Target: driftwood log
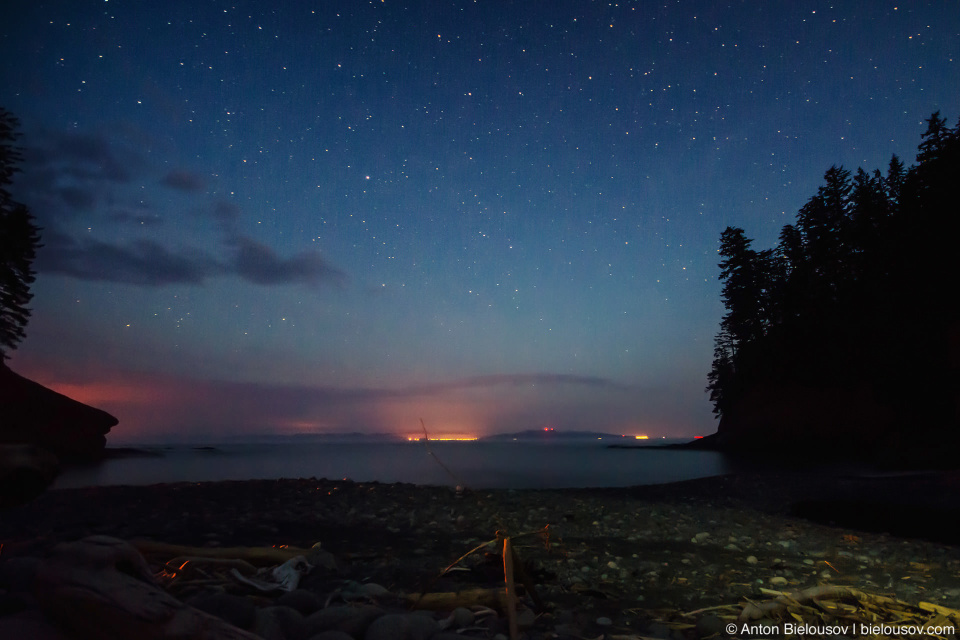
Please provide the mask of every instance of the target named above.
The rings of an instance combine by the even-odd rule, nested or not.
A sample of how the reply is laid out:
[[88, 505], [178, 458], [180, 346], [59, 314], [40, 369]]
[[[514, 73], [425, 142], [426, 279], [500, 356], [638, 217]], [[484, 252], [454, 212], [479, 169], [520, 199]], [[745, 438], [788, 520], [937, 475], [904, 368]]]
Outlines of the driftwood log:
[[464, 607], [481, 606], [491, 608], [502, 612], [506, 610], [506, 590], [502, 588], [477, 588], [454, 592], [434, 592], [422, 594], [410, 594], [403, 597], [414, 610], [422, 610], [448, 611], [458, 607]]
[[331, 568], [332, 554], [316, 546], [310, 549], [294, 547], [223, 547], [212, 548], [178, 545], [146, 540], [135, 540], [131, 543], [144, 555], [170, 558], [184, 556], [226, 559], [240, 559], [256, 566], [269, 566], [281, 564], [299, 556], [303, 556], [312, 563]]
[[158, 587], [146, 562], [133, 546], [121, 540], [105, 536], [93, 536], [80, 541], [58, 545], [50, 557], [41, 563], [35, 584], [35, 594], [45, 614], [75, 638], [88, 640], [260, 640], [257, 636], [184, 604]]

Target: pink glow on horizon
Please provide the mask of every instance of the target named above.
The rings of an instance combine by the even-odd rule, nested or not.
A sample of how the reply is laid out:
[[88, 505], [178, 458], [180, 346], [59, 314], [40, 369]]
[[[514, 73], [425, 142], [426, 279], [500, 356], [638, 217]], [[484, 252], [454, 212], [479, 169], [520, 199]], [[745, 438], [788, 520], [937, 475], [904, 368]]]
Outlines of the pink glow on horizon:
[[163, 392], [156, 387], [134, 383], [106, 382], [76, 383], [65, 383], [55, 382], [45, 385], [56, 392], [88, 405], [100, 407], [108, 405], [112, 406], [136, 404], [155, 403], [163, 400]]
[[201, 441], [210, 442], [228, 438], [268, 434], [287, 435], [317, 433], [387, 433], [402, 436], [422, 435], [421, 418], [431, 439], [440, 434], [487, 436], [499, 432], [519, 431], [539, 423], [539, 429], [565, 431], [581, 428], [624, 434], [670, 433], [659, 424], [641, 424], [625, 415], [621, 420], [592, 421], [593, 412], [582, 421], [587, 427], [579, 427], [569, 419], [571, 400], [578, 390], [553, 390], [531, 402], [529, 389], [492, 385], [468, 386], [421, 390], [417, 387], [353, 387], [294, 385], [188, 378], [165, 373], [111, 369], [101, 362], [54, 367], [54, 363], [20, 358], [13, 369], [24, 376], [76, 400], [108, 412], [120, 420], [107, 437], [112, 447], [121, 444]]

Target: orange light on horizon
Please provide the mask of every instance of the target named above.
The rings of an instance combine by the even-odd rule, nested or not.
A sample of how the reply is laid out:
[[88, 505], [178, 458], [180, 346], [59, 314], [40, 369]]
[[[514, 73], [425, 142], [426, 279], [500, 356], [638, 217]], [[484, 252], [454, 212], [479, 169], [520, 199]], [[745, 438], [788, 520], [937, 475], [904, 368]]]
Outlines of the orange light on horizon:
[[[474, 441], [479, 439], [479, 437], [475, 435], [455, 434], [441, 434], [439, 435], [432, 435], [426, 440], [433, 441]], [[425, 439], [423, 435], [411, 435], [406, 437], [408, 441], [421, 441]]]

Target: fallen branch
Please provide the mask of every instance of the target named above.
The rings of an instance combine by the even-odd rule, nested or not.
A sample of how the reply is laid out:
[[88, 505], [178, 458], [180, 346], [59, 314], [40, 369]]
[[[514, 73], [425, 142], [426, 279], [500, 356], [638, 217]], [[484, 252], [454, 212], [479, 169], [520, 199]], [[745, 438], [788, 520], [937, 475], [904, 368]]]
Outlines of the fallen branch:
[[197, 570], [201, 566], [221, 567], [229, 569], [237, 569], [241, 574], [248, 575], [253, 575], [257, 573], [256, 567], [244, 560], [236, 558], [217, 558], [193, 556], [178, 556], [165, 563], [164, 567], [167, 572], [178, 575]]
[[265, 566], [278, 565], [298, 556], [303, 556], [311, 562], [320, 552], [319, 546], [309, 549], [293, 547], [222, 547], [212, 548], [185, 546], [145, 540], [137, 540], [130, 543], [143, 554], [170, 557], [202, 557], [208, 559], [236, 559], [243, 560], [253, 565]]
[[429, 436], [423, 420], [421, 417], [420, 421], [424, 434], [424, 444], [428, 453], [435, 461], [455, 482], [458, 494], [462, 492], [466, 487], [465, 483], [439, 459], [434, 453], [429, 446]]
[[451, 610], [457, 607], [469, 607], [477, 605], [488, 607], [501, 611], [505, 611], [506, 594], [504, 588], [485, 589], [479, 588], [455, 592], [439, 592], [404, 596], [404, 599], [413, 607], [417, 609], [434, 610]]
[[510, 640], [518, 640], [519, 634], [516, 609], [517, 597], [516, 597], [513, 566], [513, 554], [510, 539], [510, 537], [504, 537], [502, 541], [503, 547], [503, 561], [506, 591], [506, 603]]

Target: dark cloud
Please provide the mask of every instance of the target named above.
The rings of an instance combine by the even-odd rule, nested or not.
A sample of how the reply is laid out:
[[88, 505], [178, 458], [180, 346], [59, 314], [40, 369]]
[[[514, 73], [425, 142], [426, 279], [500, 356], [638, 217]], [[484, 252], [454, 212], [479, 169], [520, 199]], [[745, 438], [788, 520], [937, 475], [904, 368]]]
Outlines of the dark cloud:
[[168, 172], [161, 181], [162, 185], [178, 190], [188, 192], [202, 192], [206, 187], [206, 180], [203, 176], [183, 170], [176, 170]]
[[230, 202], [218, 201], [213, 208], [213, 217], [221, 231], [228, 236], [232, 237], [237, 235], [237, 227], [240, 216], [240, 211], [239, 207]]
[[[102, 135], [71, 132], [40, 132], [36, 137], [38, 143], [28, 150], [18, 198], [29, 206], [44, 230], [44, 248], [37, 257], [38, 271], [62, 274], [85, 280], [118, 282], [148, 287], [159, 287], [174, 284], [201, 284], [211, 277], [235, 275], [248, 282], [265, 286], [296, 284], [314, 287], [325, 284], [344, 286], [348, 276], [315, 251], [302, 251], [285, 258], [263, 243], [237, 233], [241, 210], [229, 201], [212, 202], [212, 216], [222, 235], [220, 244], [202, 251], [182, 246], [190, 237], [177, 237], [180, 247], [170, 247], [170, 235], [165, 235], [162, 242], [144, 237], [116, 243], [92, 237], [88, 230], [104, 222], [138, 225], [145, 232], [164, 221], [139, 194], [125, 196], [125, 183], [154, 174], [143, 155], [126, 142]], [[161, 185], [187, 193], [199, 193], [207, 188], [204, 176], [183, 170], [171, 170], [160, 179]], [[82, 231], [76, 220], [83, 215]]]
[[315, 251], [307, 251], [296, 254], [289, 258], [281, 258], [271, 248], [250, 238], [241, 236], [230, 241], [236, 248], [236, 253], [231, 267], [241, 278], [257, 284], [266, 285], [293, 283], [312, 285], [327, 283], [338, 285], [344, 285], [348, 277], [343, 271], [331, 265]]
[[78, 210], [88, 210], [93, 208], [97, 201], [97, 196], [94, 190], [80, 187], [62, 187], [56, 191], [59, 196], [68, 207]]
[[146, 170], [146, 163], [140, 151], [113, 141], [105, 135], [42, 131], [30, 137], [32, 144], [25, 149], [23, 169], [15, 185], [17, 199], [27, 204], [43, 226], [80, 215], [96, 215], [98, 207], [114, 203], [117, 197], [117, 188], [127, 184]]
[[110, 212], [107, 216], [109, 220], [120, 223], [125, 224], [137, 225], [145, 227], [151, 227], [158, 226], [163, 224], [163, 219], [158, 215], [154, 213], [141, 211], [130, 211], [121, 209], [117, 209]]
[[68, 132], [48, 132], [40, 135], [40, 144], [27, 150], [26, 159], [30, 162], [46, 165], [60, 165], [65, 174], [78, 179], [95, 179], [123, 183], [130, 182], [134, 173], [143, 168], [145, 162], [138, 152], [123, 147], [114, 143], [104, 135]]
[[248, 238], [238, 238], [234, 261], [226, 264], [205, 253], [197, 251], [176, 252], [152, 240], [140, 239], [122, 244], [113, 244], [86, 237], [77, 239], [54, 228], [44, 231], [44, 246], [38, 254], [37, 270], [47, 273], [58, 273], [85, 280], [118, 282], [149, 287], [157, 287], [175, 284], [202, 284], [210, 277], [233, 274], [249, 282], [264, 286], [294, 284], [315, 285], [326, 284], [343, 285], [347, 279], [346, 273], [327, 263], [317, 252], [301, 252], [289, 258], [281, 258], [272, 249]]
[[240, 215], [240, 210], [238, 206], [228, 202], [221, 201], [214, 204], [214, 217], [219, 221], [226, 223], [231, 223], [237, 220]]
[[535, 373], [533, 374], [501, 374], [468, 378], [450, 384], [461, 387], [511, 385], [511, 386], [530, 385], [573, 385], [594, 387], [620, 391], [626, 391], [632, 388], [602, 377], [561, 374]]
[[124, 244], [111, 244], [92, 239], [77, 240], [60, 232], [48, 230], [44, 235], [44, 247], [39, 251], [37, 260], [38, 270], [48, 273], [59, 273], [85, 280], [117, 282], [142, 286], [155, 287], [178, 283], [199, 284], [207, 277], [223, 269], [206, 256], [178, 254], [155, 242], [143, 239]]

